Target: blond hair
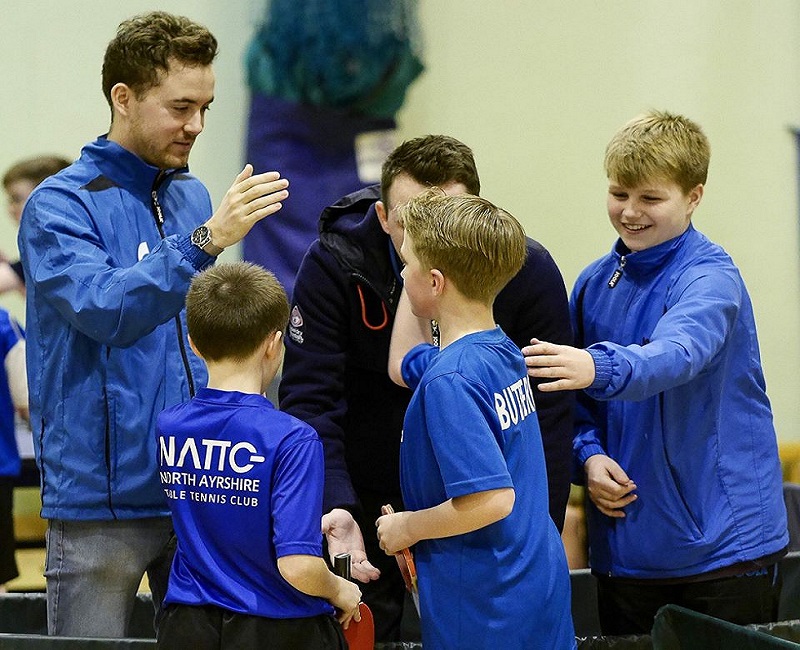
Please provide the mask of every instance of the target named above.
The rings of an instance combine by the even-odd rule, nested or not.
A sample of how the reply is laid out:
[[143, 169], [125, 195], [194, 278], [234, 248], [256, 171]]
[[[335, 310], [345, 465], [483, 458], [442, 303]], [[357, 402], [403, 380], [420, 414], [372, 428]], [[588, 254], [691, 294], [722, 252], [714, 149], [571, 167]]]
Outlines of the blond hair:
[[710, 144], [700, 126], [686, 117], [662, 111], [651, 111], [629, 121], [612, 138], [606, 148], [604, 164], [607, 178], [626, 187], [636, 187], [649, 180], [663, 180], [676, 182], [686, 194], [699, 184], [706, 184], [710, 156]]
[[421, 194], [397, 209], [399, 221], [413, 240], [415, 253], [424, 266], [440, 270], [467, 298], [491, 304], [497, 294], [523, 266], [527, 252], [526, 236], [522, 227], [512, 215], [482, 198], [472, 195], [449, 196], [436, 188]]

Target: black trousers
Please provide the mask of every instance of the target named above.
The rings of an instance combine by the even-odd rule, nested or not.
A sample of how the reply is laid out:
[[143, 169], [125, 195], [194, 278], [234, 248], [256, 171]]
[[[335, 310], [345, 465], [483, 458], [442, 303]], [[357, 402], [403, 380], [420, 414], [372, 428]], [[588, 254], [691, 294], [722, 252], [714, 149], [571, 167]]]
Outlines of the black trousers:
[[0, 481], [0, 585], [5, 583], [19, 576], [15, 556], [15, 541], [13, 511], [13, 497], [14, 481], [13, 477], [1, 476]]
[[356, 518], [362, 532], [368, 560], [382, 572], [378, 580], [367, 583], [357, 582], [362, 592], [362, 599], [371, 609], [375, 624], [375, 642], [417, 641], [421, 638], [419, 617], [411, 599], [407, 594], [404, 582], [395, 558], [386, 554], [378, 544], [375, 522], [381, 514], [381, 507], [389, 502], [397, 512], [404, 509], [401, 496], [395, 495], [371, 493], [359, 489], [358, 494], [364, 514]]
[[275, 619], [239, 614], [214, 606], [173, 605], [166, 607], [158, 632], [157, 647], [162, 650], [244, 650], [257, 649], [282, 650], [343, 650], [347, 648], [341, 627], [334, 617], [324, 615], [308, 618]]
[[781, 583], [776, 564], [757, 575], [749, 575], [675, 584], [647, 584], [606, 577], [598, 576], [598, 609], [602, 635], [617, 635], [650, 634], [657, 611], [666, 604], [673, 604], [740, 625], [772, 622], [777, 620]]

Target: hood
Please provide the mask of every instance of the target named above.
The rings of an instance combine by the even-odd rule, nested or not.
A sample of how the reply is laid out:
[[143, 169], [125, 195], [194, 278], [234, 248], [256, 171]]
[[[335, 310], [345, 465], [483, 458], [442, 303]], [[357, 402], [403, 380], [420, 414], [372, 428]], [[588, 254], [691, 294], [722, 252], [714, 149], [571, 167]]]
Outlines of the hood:
[[390, 238], [382, 229], [374, 205], [380, 198], [380, 189], [377, 184], [347, 195], [324, 210], [319, 223], [320, 243], [354, 279], [369, 286], [383, 299], [393, 306], [400, 286], [400, 279], [393, 268], [392, 257], [396, 257]]

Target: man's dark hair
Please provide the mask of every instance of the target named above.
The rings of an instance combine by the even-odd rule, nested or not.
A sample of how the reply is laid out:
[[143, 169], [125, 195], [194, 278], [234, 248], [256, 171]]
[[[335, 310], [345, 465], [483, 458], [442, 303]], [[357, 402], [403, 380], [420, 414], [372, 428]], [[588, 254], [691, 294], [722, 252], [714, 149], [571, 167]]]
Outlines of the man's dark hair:
[[102, 69], [102, 88], [107, 101], [111, 105], [111, 89], [118, 83], [125, 83], [139, 97], [158, 84], [162, 74], [168, 71], [172, 62], [190, 66], [208, 66], [213, 62], [218, 50], [217, 40], [206, 27], [192, 21], [188, 18], [159, 11], [133, 16], [119, 25], [116, 36], [107, 46]]
[[442, 135], [427, 135], [405, 141], [388, 156], [382, 167], [381, 184], [382, 201], [388, 206], [388, 191], [397, 176], [404, 173], [408, 175], [420, 184], [431, 186], [440, 186], [452, 182], [458, 182], [464, 185], [469, 194], [480, 195], [480, 181], [472, 151], [469, 147], [453, 137]]

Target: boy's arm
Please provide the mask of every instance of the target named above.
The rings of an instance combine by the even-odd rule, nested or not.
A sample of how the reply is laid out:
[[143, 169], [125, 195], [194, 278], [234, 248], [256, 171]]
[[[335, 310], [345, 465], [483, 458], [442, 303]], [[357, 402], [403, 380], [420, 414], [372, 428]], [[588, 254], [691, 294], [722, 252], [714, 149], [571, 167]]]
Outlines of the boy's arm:
[[388, 554], [393, 554], [424, 539], [435, 539], [455, 536], [468, 533], [490, 525], [508, 516], [512, 511], [515, 499], [514, 488], [499, 488], [456, 497], [431, 508], [415, 511], [406, 511], [381, 516], [376, 522], [378, 536], [381, 548]]
[[361, 593], [356, 584], [333, 574], [328, 568], [324, 560], [320, 557], [308, 555], [288, 555], [278, 558], [277, 562], [279, 571], [284, 579], [297, 590], [308, 595], [324, 598], [339, 610], [338, 619], [346, 627], [354, 616], [356, 621], [360, 620], [358, 615]]
[[360, 596], [357, 586], [354, 590], [329, 571], [322, 557], [322, 547], [320, 535], [320, 522], [322, 515], [322, 488], [324, 477], [324, 466], [322, 445], [317, 435], [306, 425], [296, 420], [296, 430], [285, 435], [285, 442], [276, 453], [272, 477], [271, 511], [272, 515], [272, 540], [276, 552], [278, 568], [281, 574], [290, 584], [301, 592], [327, 599], [335, 606], [341, 609], [344, 619], [349, 620]]
[[429, 320], [416, 317], [411, 310], [410, 304], [404, 288], [399, 300], [393, 327], [389, 354], [388, 373], [393, 382], [400, 386], [408, 387], [402, 376], [402, 363], [405, 356], [412, 348], [421, 343], [431, 342], [431, 328]]
[[[665, 299], [664, 312], [648, 339], [642, 344], [621, 345], [610, 341], [589, 342], [585, 350], [537, 343], [524, 349], [531, 376], [554, 378], [549, 384], [549, 390], [562, 390], [566, 388], [586, 388], [589, 396], [597, 400], [616, 399], [641, 400], [690, 382], [717, 360], [719, 351], [724, 347], [735, 328], [739, 312], [747, 298], [738, 274], [732, 266], [722, 269], [699, 265], [676, 280]], [[588, 383], [585, 371], [589, 363], [591, 358], [594, 375]]]

